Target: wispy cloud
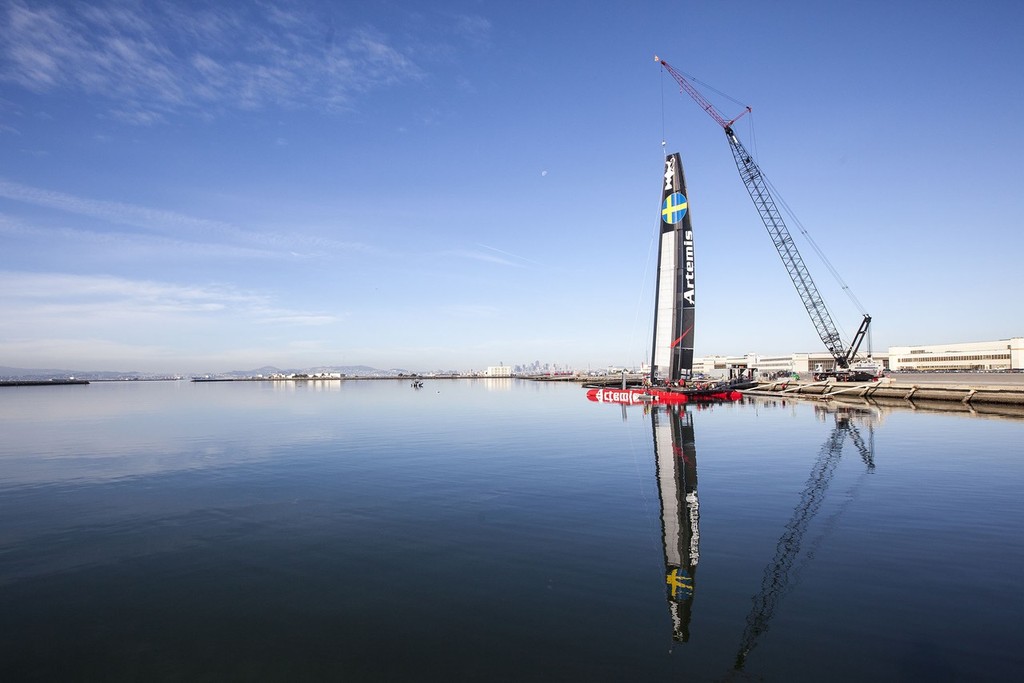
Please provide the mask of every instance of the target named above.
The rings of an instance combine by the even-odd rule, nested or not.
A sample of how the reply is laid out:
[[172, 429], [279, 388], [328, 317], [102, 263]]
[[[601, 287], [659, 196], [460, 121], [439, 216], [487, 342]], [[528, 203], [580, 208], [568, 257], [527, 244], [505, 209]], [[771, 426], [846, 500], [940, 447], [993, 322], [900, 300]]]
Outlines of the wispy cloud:
[[528, 260], [491, 248], [483, 247], [491, 251], [481, 251], [464, 249], [448, 250], [439, 253], [440, 256], [447, 256], [477, 261], [505, 266], [515, 268], [528, 268], [523, 262]]
[[477, 243], [478, 249], [458, 249], [444, 250], [437, 253], [437, 257], [449, 257], [503, 266], [508, 268], [529, 269], [540, 264], [535, 261], [498, 248]]
[[22, 339], [0, 338], [0, 355], [17, 363], [22, 367], [52, 367], [55, 362], [65, 370], [92, 369], [135, 370], [141, 368], [147, 369], [156, 366], [163, 366], [166, 359], [177, 359], [181, 352], [162, 344], [131, 344], [108, 339], [76, 336], [72, 337], [35, 337]]
[[[77, 251], [80, 257], [87, 253], [101, 253], [104, 261], [109, 264], [115, 261], [130, 261], [158, 256], [168, 258], [194, 260], [198, 258], [217, 259], [282, 259], [282, 250], [253, 245], [218, 242], [200, 238], [190, 240], [168, 235], [146, 234], [112, 230], [91, 230], [83, 228], [62, 226], [54, 227], [35, 225], [0, 214], [0, 234], [13, 238], [29, 239], [41, 244], [60, 244], [69, 249]], [[293, 252], [288, 256], [297, 257]]]
[[265, 298], [224, 287], [208, 286], [187, 286], [109, 276], [88, 276], [54, 273], [30, 273], [6, 271], [0, 273], [0, 304], [19, 306], [31, 305], [36, 311], [42, 308], [63, 313], [86, 310], [90, 312], [110, 306], [123, 313], [220, 311], [241, 305], [250, 307], [265, 304]]
[[492, 29], [492, 23], [487, 19], [478, 15], [469, 15], [463, 14], [455, 16], [452, 22], [452, 26], [457, 33], [477, 44], [482, 45], [490, 44]]
[[228, 224], [193, 217], [173, 212], [118, 202], [113, 202], [83, 198], [63, 193], [29, 186], [0, 179], [0, 197], [33, 205], [91, 217], [118, 224], [161, 230], [173, 230], [190, 229], [205, 232], [215, 231], [226, 232], [233, 232], [237, 229]]
[[499, 308], [487, 305], [465, 304], [455, 304], [440, 307], [439, 310], [442, 314], [457, 318], [464, 318], [472, 320], [483, 318], [494, 318], [499, 316], [500, 312]]
[[0, 317], [24, 329], [98, 329], [116, 324], [130, 322], [137, 325], [151, 320], [167, 324], [187, 318], [198, 319], [212, 315], [256, 323], [323, 324], [336, 321], [336, 316], [315, 312], [283, 309], [270, 295], [218, 284], [190, 285], [107, 276], [0, 271]]
[[0, 79], [41, 93], [63, 89], [109, 99], [111, 115], [129, 123], [152, 124], [182, 110], [205, 116], [219, 109], [257, 109], [271, 106], [349, 108], [355, 93], [422, 74], [416, 64], [386, 35], [369, 26], [336, 26], [329, 6], [290, 5], [284, 8], [252, 4], [215, 4], [208, 7], [185, 7], [177, 3], [40, 3], [9, 0], [0, 4]]
[[279, 311], [276, 314], [266, 310], [265, 315], [259, 322], [266, 324], [282, 324], [308, 326], [315, 326], [328, 324], [338, 322], [339, 318], [335, 315], [307, 314]]
[[[223, 369], [296, 358], [293, 347], [297, 343], [316, 349], [327, 343], [309, 335], [312, 328], [322, 328], [327, 339], [336, 340], [338, 331], [329, 326], [344, 321], [339, 315], [298, 307], [286, 308], [274, 294], [215, 283], [186, 285], [163, 281], [107, 276], [0, 271], [0, 317], [6, 324], [0, 331], [0, 357], [14, 367], [65, 367], [71, 369], [141, 369], [149, 371], [210, 367]], [[311, 351], [308, 360], [315, 362], [320, 356]]]
[[[157, 246], [167, 247], [174, 246], [196, 252], [221, 255], [227, 252], [234, 256], [280, 257], [283, 252], [299, 258], [315, 258], [326, 254], [357, 253], [368, 255], [386, 255], [385, 250], [365, 243], [339, 240], [293, 232], [286, 234], [268, 231], [247, 230], [232, 224], [139, 205], [86, 198], [50, 190], [23, 185], [0, 178], [0, 198], [96, 219], [108, 223], [136, 228], [151, 234], [164, 236]], [[35, 228], [15, 223], [7, 217], [0, 217], [0, 231], [41, 234], [57, 232], [93, 241], [131, 243], [139, 247], [158, 239], [152, 236], [147, 240], [137, 235], [113, 232], [108, 229], [96, 232], [80, 229], [63, 229]], [[191, 240], [182, 237], [188, 234], [195, 237]], [[216, 238], [229, 244], [219, 243], [210, 238]]]
[[537, 265], [537, 262], [531, 259], [491, 246], [483, 244], [478, 244], [477, 246], [519, 261]]

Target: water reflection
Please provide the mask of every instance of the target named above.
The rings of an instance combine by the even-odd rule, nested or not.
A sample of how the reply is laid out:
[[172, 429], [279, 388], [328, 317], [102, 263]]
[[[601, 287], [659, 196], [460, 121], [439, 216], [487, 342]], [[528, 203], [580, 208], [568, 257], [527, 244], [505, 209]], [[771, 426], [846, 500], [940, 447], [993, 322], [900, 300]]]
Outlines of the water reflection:
[[[798, 569], [794, 569], [795, 561], [800, 558], [805, 535], [810, 524], [820, 509], [840, 459], [845, 441], [849, 438], [859, 453], [868, 474], [875, 470], [873, 447], [874, 442], [873, 421], [874, 413], [870, 410], [845, 407], [815, 406], [815, 412], [821, 420], [830, 415], [834, 418], [835, 426], [819, 452], [798, 502], [776, 546], [776, 553], [764, 570], [760, 591], [753, 598], [734, 666], [735, 670], [742, 670], [750, 653], [767, 630], [779, 604], [794, 583]], [[858, 419], [867, 423], [870, 438], [865, 442], [855, 423]], [[826, 532], [834, 526], [834, 520], [826, 526]], [[813, 554], [807, 554], [804, 559], [809, 559]]]
[[[580, 403], [578, 386], [513, 381], [512, 391], [493, 391], [485, 381], [428, 381], [421, 392], [397, 381], [343, 383], [340, 390], [281, 390], [268, 383], [118, 383], [0, 393], [0, 633], [0, 680], [420, 680], [444, 676], [448, 681], [611, 680], [1011, 680], [1024, 667], [1013, 637], [1019, 629], [1018, 567], [1024, 566], [1021, 423], [866, 407], [860, 411], [818, 410], [807, 401], [744, 402], [678, 409], [629, 407], [630, 424], [617, 420], [621, 407]], [[947, 594], [951, 585], [971, 587], [950, 620]], [[698, 497], [696, 432], [701, 438]], [[971, 562], [949, 562], [950, 549]]]
[[652, 420], [656, 467], [661, 510], [668, 604], [673, 626], [673, 641], [682, 642], [689, 641], [695, 585], [695, 575], [699, 557], [699, 508], [695, 443], [692, 413], [677, 406], [653, 409]]
[[[696, 582], [696, 571], [700, 556], [700, 507], [697, 486], [697, 464], [693, 410], [700, 407], [676, 407], [663, 406], [654, 408], [651, 416], [657, 481], [661, 506], [666, 592], [672, 626], [672, 637], [675, 642], [689, 642]], [[834, 428], [820, 449], [800, 497], [776, 546], [776, 553], [764, 569], [761, 590], [753, 597], [735, 664], [736, 671], [743, 669], [747, 658], [767, 630], [778, 606], [795, 581], [799, 568], [796, 561], [810, 559], [821, 538], [814, 540], [808, 553], [801, 554], [808, 528], [822, 506], [847, 439], [854, 445], [868, 475], [875, 470], [874, 451], [874, 425], [880, 416], [874, 410], [847, 406], [817, 406], [814, 411], [820, 420], [834, 420]], [[824, 535], [833, 526], [844, 504], [825, 527]], [[867, 427], [867, 438], [859, 431], [858, 422]]]

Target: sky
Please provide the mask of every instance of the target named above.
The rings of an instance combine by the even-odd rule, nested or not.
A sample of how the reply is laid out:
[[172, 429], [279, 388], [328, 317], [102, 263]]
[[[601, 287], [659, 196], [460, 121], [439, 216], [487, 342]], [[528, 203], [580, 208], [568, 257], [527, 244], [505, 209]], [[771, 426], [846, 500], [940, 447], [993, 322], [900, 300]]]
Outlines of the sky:
[[[557, 2], [543, 1], [60, 2], [0, 0], [0, 366], [179, 373], [353, 365], [414, 370], [473, 370], [534, 362], [593, 369], [649, 361], [660, 181], [665, 151], [682, 153], [695, 236], [697, 289], [696, 355], [810, 352], [825, 350], [740, 180], [723, 132], [655, 63], [654, 54], [699, 80], [705, 93], [728, 118], [752, 106], [735, 130], [794, 216], [786, 221], [841, 331], [849, 341], [865, 311], [872, 316], [871, 347], [979, 341], [1024, 336], [1024, 305], [1018, 280], [1024, 251], [1024, 127], [1024, 3], [920, 1]], [[802, 236], [802, 226], [843, 278], [839, 284]]]

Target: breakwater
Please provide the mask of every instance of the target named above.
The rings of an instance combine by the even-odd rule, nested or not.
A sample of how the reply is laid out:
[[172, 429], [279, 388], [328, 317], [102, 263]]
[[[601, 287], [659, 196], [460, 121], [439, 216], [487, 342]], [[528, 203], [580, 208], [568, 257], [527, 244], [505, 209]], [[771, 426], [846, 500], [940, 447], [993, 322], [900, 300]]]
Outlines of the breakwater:
[[999, 376], [974, 374], [970, 377], [942, 376], [905, 378], [886, 377], [874, 382], [853, 383], [829, 381], [780, 380], [760, 383], [756, 386], [743, 392], [750, 395], [788, 396], [824, 400], [843, 398], [855, 398], [876, 400], [921, 401], [977, 405], [995, 404], [1024, 406], [1024, 377], [1012, 375]]
[[0, 380], [0, 386], [10, 386], [14, 387], [33, 386], [75, 385], [84, 385], [89, 384], [89, 381], [76, 379], [49, 379], [43, 380], [21, 379], [15, 380]]

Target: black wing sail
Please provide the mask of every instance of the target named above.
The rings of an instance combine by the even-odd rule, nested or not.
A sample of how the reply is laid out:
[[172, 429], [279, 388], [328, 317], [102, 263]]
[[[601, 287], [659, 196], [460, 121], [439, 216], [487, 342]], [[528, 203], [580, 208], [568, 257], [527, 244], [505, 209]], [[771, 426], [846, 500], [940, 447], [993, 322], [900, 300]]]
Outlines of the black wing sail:
[[655, 315], [651, 371], [651, 381], [663, 380], [671, 382], [690, 377], [693, 363], [693, 350], [695, 291], [693, 234], [684, 175], [679, 153], [666, 156], [662, 189], [658, 270], [655, 294]]

